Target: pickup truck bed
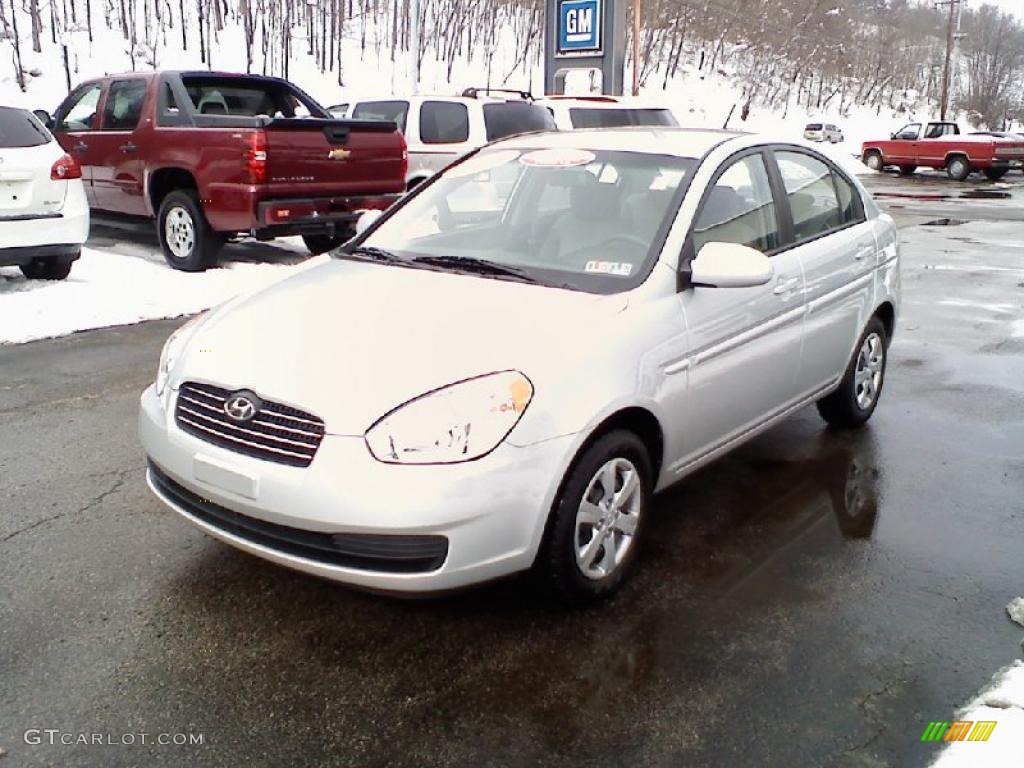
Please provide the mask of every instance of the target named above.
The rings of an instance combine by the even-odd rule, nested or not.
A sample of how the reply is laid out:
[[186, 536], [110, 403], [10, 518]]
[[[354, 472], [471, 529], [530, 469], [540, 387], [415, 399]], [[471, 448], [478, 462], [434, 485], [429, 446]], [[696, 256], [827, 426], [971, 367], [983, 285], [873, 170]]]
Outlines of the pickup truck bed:
[[158, 72], [117, 75], [83, 83], [60, 105], [51, 123], [58, 141], [80, 163], [90, 207], [98, 211], [155, 219], [164, 256], [175, 269], [196, 270], [211, 266], [226, 238], [243, 235], [264, 239], [301, 234], [312, 252], [326, 251], [346, 240], [360, 211], [387, 208], [405, 188], [407, 157], [405, 141], [393, 122], [334, 119], [310, 97], [289, 82], [276, 78], [208, 72]]

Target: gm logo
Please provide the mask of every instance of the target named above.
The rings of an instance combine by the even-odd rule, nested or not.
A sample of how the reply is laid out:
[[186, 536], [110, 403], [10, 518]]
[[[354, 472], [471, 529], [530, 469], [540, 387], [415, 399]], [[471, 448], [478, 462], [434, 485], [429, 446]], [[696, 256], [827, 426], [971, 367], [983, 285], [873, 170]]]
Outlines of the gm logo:
[[560, 0], [558, 19], [558, 53], [600, 53], [602, 47], [601, 40], [601, 0]]

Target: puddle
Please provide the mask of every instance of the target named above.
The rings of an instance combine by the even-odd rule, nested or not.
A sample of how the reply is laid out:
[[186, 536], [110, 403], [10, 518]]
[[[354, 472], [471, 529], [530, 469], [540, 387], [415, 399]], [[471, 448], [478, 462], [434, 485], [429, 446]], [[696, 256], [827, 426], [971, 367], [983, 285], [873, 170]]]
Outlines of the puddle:
[[1008, 199], [1012, 196], [1010, 192], [1002, 191], [978, 189], [968, 191], [958, 194], [961, 199], [982, 199], [986, 200], [993, 199]]
[[969, 223], [968, 221], [964, 220], [949, 218], [939, 218], [923, 223], [922, 226], [957, 226]]

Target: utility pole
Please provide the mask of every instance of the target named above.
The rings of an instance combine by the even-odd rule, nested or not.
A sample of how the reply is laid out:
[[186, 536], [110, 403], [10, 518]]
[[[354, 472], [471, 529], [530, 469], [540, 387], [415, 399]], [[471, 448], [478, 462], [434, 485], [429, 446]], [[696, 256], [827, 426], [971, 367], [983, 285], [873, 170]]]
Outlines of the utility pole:
[[640, 22], [641, 0], [633, 0], [632, 48], [633, 67], [632, 76], [632, 94], [634, 97], [639, 95], [640, 78]]
[[409, 66], [410, 90], [411, 95], [417, 95], [419, 91], [421, 47], [420, 20], [421, 0], [411, 0], [410, 5], [411, 17], [409, 23], [409, 53], [410, 57]]
[[962, 0], [940, 0], [934, 3], [936, 7], [949, 6], [945, 57], [940, 104], [940, 120], [945, 121], [949, 104], [949, 96], [951, 76], [951, 68], [955, 38], [954, 26], [959, 20], [959, 10]]

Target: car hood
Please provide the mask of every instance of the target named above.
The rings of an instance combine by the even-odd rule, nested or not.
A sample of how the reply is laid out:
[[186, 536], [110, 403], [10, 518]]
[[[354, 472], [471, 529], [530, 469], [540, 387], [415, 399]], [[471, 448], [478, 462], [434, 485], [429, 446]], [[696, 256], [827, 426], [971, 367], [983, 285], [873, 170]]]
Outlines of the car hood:
[[558, 366], [587, 346], [581, 342], [626, 306], [625, 294], [605, 296], [475, 276], [333, 259], [216, 310], [196, 328], [170, 378], [173, 388], [187, 380], [205, 382], [231, 389], [249, 389], [264, 397], [323, 417], [328, 434], [360, 435], [391, 409], [426, 392], [460, 380], [500, 370], [519, 369], [538, 385], [538, 379], [557, 375]]

